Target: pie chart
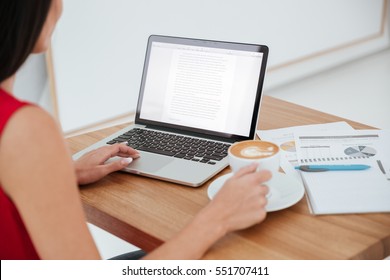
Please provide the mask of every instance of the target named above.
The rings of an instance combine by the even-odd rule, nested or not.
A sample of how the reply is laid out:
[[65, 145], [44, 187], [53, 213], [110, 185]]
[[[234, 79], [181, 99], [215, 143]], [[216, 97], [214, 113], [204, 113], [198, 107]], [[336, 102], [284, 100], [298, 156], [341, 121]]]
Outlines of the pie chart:
[[296, 150], [295, 141], [290, 141], [286, 142], [280, 145], [281, 149], [288, 152], [296, 152]]
[[374, 148], [367, 146], [352, 146], [354, 147], [349, 147], [346, 149], [344, 151], [345, 154], [352, 157], [370, 157], [375, 156], [377, 152]]

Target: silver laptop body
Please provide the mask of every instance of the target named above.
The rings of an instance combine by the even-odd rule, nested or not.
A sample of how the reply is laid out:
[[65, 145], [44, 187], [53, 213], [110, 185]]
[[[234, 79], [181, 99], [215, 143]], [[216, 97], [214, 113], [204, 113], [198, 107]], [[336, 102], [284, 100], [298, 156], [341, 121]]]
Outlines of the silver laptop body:
[[135, 120], [135, 123], [73, 155], [75, 160], [87, 152], [102, 146], [125, 141], [140, 152], [140, 157], [122, 171], [194, 187], [200, 186], [227, 166], [227, 149], [233, 142], [254, 139], [261, 100], [261, 94], [269, 49], [263, 45], [246, 44], [153, 35], [149, 37]]

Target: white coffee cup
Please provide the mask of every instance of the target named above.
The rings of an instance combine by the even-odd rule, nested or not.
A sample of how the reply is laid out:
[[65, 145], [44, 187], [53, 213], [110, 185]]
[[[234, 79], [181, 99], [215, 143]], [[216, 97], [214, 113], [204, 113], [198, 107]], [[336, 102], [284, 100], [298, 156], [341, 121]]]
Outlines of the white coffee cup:
[[264, 141], [258, 140], [245, 140], [247, 141], [236, 142], [229, 148], [228, 152], [228, 156], [229, 164], [231, 168], [234, 173], [244, 167], [249, 165], [253, 163], [258, 163], [257, 171], [264, 170], [269, 170], [274, 178], [278, 173], [279, 168], [280, 164], [280, 151], [279, 146], [271, 142]]

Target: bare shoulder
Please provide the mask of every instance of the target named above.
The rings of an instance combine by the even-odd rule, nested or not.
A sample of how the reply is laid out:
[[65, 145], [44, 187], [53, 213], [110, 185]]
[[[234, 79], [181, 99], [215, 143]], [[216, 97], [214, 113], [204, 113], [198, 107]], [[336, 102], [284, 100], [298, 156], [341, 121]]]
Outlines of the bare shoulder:
[[49, 167], [53, 168], [53, 164], [58, 161], [66, 161], [69, 157], [66, 146], [59, 127], [55, 120], [46, 112], [40, 108], [35, 106], [25, 106], [17, 111], [9, 120], [2, 134], [0, 144], [0, 180], [6, 192], [10, 191], [6, 187], [12, 184], [4, 184], [4, 180], [12, 177], [14, 179], [21, 172], [27, 176], [42, 169]]
[[53, 118], [46, 112], [42, 109], [36, 106], [25, 106], [14, 113], [14, 114], [9, 121], [3, 133], [3, 136], [8, 138], [9, 137], [25, 135], [28, 133], [30, 137], [38, 136], [45, 136], [42, 134], [49, 133], [53, 134], [59, 132], [59, 127]]

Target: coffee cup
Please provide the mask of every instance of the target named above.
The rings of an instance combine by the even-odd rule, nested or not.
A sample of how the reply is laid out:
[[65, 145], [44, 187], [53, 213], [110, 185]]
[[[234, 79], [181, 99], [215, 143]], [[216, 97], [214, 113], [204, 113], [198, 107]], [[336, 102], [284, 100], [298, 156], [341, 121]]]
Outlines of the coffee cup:
[[253, 163], [258, 163], [257, 171], [264, 170], [269, 170], [274, 178], [278, 172], [280, 164], [280, 151], [279, 146], [271, 142], [258, 140], [247, 140], [245, 141], [237, 142], [230, 146], [228, 150], [228, 156], [229, 164], [231, 168], [234, 173], [244, 167], [249, 165]]

